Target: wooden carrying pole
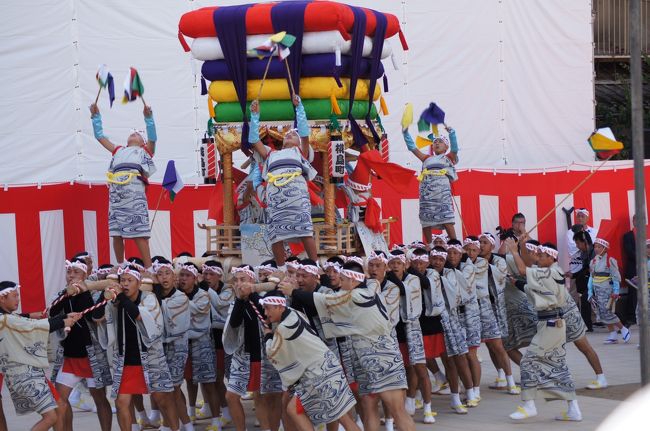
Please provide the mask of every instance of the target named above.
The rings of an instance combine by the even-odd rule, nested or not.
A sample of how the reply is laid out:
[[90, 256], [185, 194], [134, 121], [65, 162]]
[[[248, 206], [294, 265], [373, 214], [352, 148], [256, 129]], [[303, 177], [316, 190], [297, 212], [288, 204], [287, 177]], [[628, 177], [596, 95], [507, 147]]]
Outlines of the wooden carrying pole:
[[234, 214], [233, 191], [233, 165], [232, 152], [225, 152], [221, 154], [223, 167], [223, 181], [224, 185], [223, 190], [223, 201], [224, 225], [228, 226], [234, 224]]
[[324, 212], [325, 224], [329, 226], [334, 226], [336, 218], [335, 215], [336, 208], [335, 207], [335, 185], [331, 182], [331, 178], [329, 168], [329, 161], [327, 152], [322, 152], [322, 168], [323, 176], [324, 198]]

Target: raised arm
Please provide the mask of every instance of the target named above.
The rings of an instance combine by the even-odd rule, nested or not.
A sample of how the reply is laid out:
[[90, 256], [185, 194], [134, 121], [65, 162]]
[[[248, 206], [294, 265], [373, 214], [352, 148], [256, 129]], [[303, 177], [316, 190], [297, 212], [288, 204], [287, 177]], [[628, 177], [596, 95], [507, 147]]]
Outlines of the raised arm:
[[448, 158], [452, 161], [454, 165], [458, 163], [458, 154], [459, 150], [458, 145], [455, 129], [452, 128], [445, 125], [449, 135], [450, 145], [450, 152]]
[[403, 135], [404, 141], [408, 150], [412, 152], [417, 158], [423, 162], [429, 157], [418, 149], [417, 149], [416, 145], [412, 137], [407, 129], [403, 129]]
[[307, 119], [306, 113], [303, 105], [300, 98], [296, 93], [291, 100], [296, 108], [296, 118], [298, 133], [301, 139], [301, 151], [305, 159], [309, 159], [309, 155], [311, 147], [309, 143], [310, 129]]
[[254, 99], [250, 106], [251, 117], [249, 134], [248, 139], [249, 144], [251, 144], [253, 148], [262, 158], [262, 159], [266, 159], [268, 152], [266, 148], [260, 139], [259, 134], [259, 124], [260, 120], [259, 101]]
[[103, 130], [101, 114], [100, 114], [98, 106], [95, 104], [90, 105], [91, 119], [93, 127], [94, 137], [99, 141], [102, 146], [112, 154], [115, 150], [115, 145], [104, 135]]
[[144, 119], [146, 127], [147, 139], [146, 147], [149, 153], [152, 155], [155, 153], [155, 145], [157, 138], [156, 128], [151, 107], [145, 105], [143, 111]]

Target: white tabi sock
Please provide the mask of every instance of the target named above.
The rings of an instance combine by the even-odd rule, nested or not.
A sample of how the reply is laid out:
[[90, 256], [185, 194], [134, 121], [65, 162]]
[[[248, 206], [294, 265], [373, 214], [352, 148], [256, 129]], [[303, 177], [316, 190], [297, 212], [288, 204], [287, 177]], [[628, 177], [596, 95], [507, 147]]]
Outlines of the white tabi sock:
[[217, 426], [220, 430], [221, 424], [220, 420], [217, 416], [216, 418], [212, 418], [211, 425], [213, 426]]
[[232, 418], [228, 407], [227, 406], [221, 408], [222, 416], [223, 418], [228, 420], [232, 420]]
[[148, 421], [148, 417], [146, 411], [147, 410], [139, 411], [136, 410], [136, 418], [139, 419], [145, 423], [149, 422]]
[[536, 408], [534, 400], [527, 400], [522, 402], [522, 407], [528, 411], [536, 411]]
[[455, 406], [462, 404], [461, 402], [459, 393], [451, 393], [451, 404]]
[[629, 329], [627, 327], [623, 326], [621, 329], [621, 334], [624, 338], [629, 332]]
[[569, 401], [568, 402], [568, 409], [567, 414], [570, 416], [577, 416], [581, 417], [581, 412], [577, 400], [571, 400]]
[[134, 431], [140, 431], [140, 426], [137, 424], [132, 424], [131, 426], [131, 430]]
[[609, 339], [616, 340], [618, 336], [618, 332], [615, 330], [613, 331], [611, 331], [609, 337], [608, 337]]
[[423, 401], [422, 395], [420, 391], [421, 390], [417, 390], [415, 400], [422, 401]]
[[473, 388], [470, 388], [466, 390], [466, 394], [467, 400], [471, 400], [475, 399], [475, 397], [474, 393]]
[[602, 385], [606, 385], [607, 383], [607, 381], [604, 374], [597, 374], [596, 377], [597, 377], [597, 381]]
[[394, 431], [394, 422], [393, 418], [386, 418], [384, 427], [386, 431]]
[[166, 426], [160, 426], [159, 430], [162, 431], [171, 431], [171, 428]]
[[476, 398], [480, 398], [480, 387], [474, 387], [473, 390], [474, 390], [474, 394]]
[[515, 382], [513, 376], [511, 375], [507, 375], [509, 376], [506, 376], [507, 385], [510, 387], [511, 387], [515, 386]]
[[428, 403], [424, 403], [424, 413], [431, 413], [432, 411], [431, 404], [430, 402]]
[[499, 369], [497, 370], [498, 374], [498, 378], [500, 379], [504, 379], [506, 378], [505, 373], [506, 372], [502, 369]]
[[149, 421], [152, 422], [156, 422], [160, 420], [161, 416], [160, 412], [161, 411], [152, 409], [149, 416]]
[[192, 422], [188, 422], [187, 424], [182, 424], [181, 430], [184, 431], [195, 431], [194, 427]]

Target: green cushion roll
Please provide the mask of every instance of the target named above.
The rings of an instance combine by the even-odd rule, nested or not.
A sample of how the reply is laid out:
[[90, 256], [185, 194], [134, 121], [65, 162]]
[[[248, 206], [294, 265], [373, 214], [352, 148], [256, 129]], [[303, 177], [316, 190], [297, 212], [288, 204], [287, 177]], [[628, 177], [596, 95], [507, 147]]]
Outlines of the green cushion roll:
[[[260, 117], [261, 121], [291, 121], [295, 118], [293, 103], [288, 100], [273, 100], [269, 101], [260, 101]], [[305, 99], [303, 102], [308, 120], [330, 120], [332, 112], [330, 99]], [[243, 122], [241, 109], [238, 102], [229, 102], [227, 103], [218, 103], [215, 107], [216, 121], [220, 123], [231, 122]], [[352, 113], [355, 119], [361, 119], [365, 118], [368, 106], [368, 101], [354, 101]], [[347, 118], [349, 101], [344, 99], [338, 101], [342, 114], [336, 118], [342, 119]], [[371, 119], [377, 118], [377, 110], [373, 103], [371, 110]], [[250, 102], [247, 106], [247, 115], [250, 115]]]

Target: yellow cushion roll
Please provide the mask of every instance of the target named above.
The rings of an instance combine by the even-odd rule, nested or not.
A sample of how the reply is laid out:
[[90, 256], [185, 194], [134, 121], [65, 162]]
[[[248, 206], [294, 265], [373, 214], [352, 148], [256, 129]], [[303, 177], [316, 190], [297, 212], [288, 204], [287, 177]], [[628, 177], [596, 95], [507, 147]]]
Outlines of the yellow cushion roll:
[[[327, 99], [333, 97], [337, 99], [348, 99], [350, 80], [345, 78], [340, 79], [344, 87], [339, 88], [334, 78], [328, 77], [310, 77], [300, 79], [300, 94], [303, 99]], [[290, 100], [290, 94], [288, 83], [285, 79], [267, 79], [264, 83], [260, 100]], [[209, 87], [209, 94], [215, 102], [234, 102], [238, 101], [234, 85], [231, 81], [212, 81]], [[369, 81], [359, 79], [356, 85], [355, 100], [368, 100], [369, 86]], [[252, 101], [257, 97], [262, 80], [248, 80], [247, 85], [247, 100]], [[380, 83], [378, 82], [375, 88], [373, 100], [378, 100], [381, 95]]]

